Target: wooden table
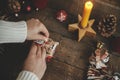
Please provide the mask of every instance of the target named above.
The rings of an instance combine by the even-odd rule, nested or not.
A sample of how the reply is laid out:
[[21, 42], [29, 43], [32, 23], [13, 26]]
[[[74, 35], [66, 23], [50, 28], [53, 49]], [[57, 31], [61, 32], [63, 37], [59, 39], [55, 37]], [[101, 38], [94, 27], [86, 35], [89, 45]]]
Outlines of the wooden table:
[[[86, 35], [80, 42], [77, 42], [76, 37], [77, 39], [77, 35], [76, 32], [72, 33], [67, 31], [67, 25], [70, 21], [65, 22], [67, 23], [61, 23], [55, 19], [55, 11], [53, 11], [50, 9], [46, 9], [42, 11], [35, 12], [29, 13], [31, 14], [23, 15], [19, 16], [18, 20], [20, 20], [29, 19], [33, 17], [35, 18], [39, 18], [46, 26], [50, 33], [50, 37], [54, 40], [60, 42], [60, 45], [57, 47], [56, 52], [53, 59], [49, 62], [47, 64], [47, 70], [42, 80], [86, 80], [86, 76], [89, 64], [89, 58], [91, 54], [96, 48], [96, 44], [98, 40], [103, 41], [107, 43], [107, 41], [108, 40], [104, 39], [97, 34], [97, 36], [95, 37], [91, 37]], [[6, 72], [11, 71], [8, 73], [3, 73], [5, 74], [10, 75], [9, 78], [6, 79], [8, 80], [12, 80], [16, 78], [19, 71], [21, 67], [20, 66], [26, 57], [29, 50], [29, 45], [26, 43], [22, 44], [7, 44], [6, 50], [9, 50], [5, 53], [7, 53], [7, 57], [4, 55], [0, 62], [1, 62], [3, 66], [1, 67], [0, 68], [4, 68], [3, 72]], [[113, 55], [111, 61], [111, 63], [115, 64], [114, 61], [115, 60], [118, 64], [120, 61], [119, 57]], [[11, 78], [10, 73], [13, 73]], [[7, 62], [11, 59], [10, 63]], [[10, 64], [13, 64], [11, 68]], [[24, 54], [21, 53], [24, 51]], [[118, 66], [119, 67], [120, 67], [119, 63]], [[4, 59], [7, 58], [7, 60]], [[18, 54], [16, 53], [20, 53]], [[17, 56], [15, 55], [17, 54]], [[14, 61], [15, 59], [16, 61]], [[14, 68], [13, 66], [14, 64]], [[17, 65], [17, 69], [16, 67]], [[17, 60], [16, 59], [17, 57]], [[6, 64], [7, 63], [9, 64]], [[8, 66], [5, 66], [6, 65]], [[6, 69], [7, 68], [9, 69]]]
[[[48, 9], [42, 11], [36, 12], [31, 13], [29, 17], [26, 18], [30, 18], [32, 13], [33, 17], [38, 18], [45, 24], [50, 33], [50, 37], [54, 40], [60, 42], [60, 45], [57, 47], [56, 52], [53, 59], [48, 63], [48, 67], [45, 75], [43, 79], [44, 80], [86, 80], [87, 68], [88, 70], [89, 62], [89, 58], [92, 52], [96, 49], [96, 45], [97, 41], [102, 41], [106, 43], [107, 45], [106, 47], [110, 46], [109, 45], [109, 40], [102, 37], [98, 34], [97, 33], [96, 37], [88, 36], [87, 35], [79, 42], [77, 42], [77, 32], [72, 33], [68, 31], [68, 24], [72, 21], [68, 21], [61, 23], [58, 21], [57, 21], [55, 17], [56, 11], [54, 11], [48, 8]], [[112, 55], [110, 60], [111, 64], [115, 64], [114, 62], [114, 58], [116, 58], [116, 61], [117, 63], [120, 62], [118, 57], [114, 55]], [[114, 68], [118, 71], [119, 69], [120, 65], [116, 65], [118, 66]], [[73, 19], [73, 23], [76, 22], [77, 22], [77, 15], [74, 20]], [[95, 29], [96, 25], [93, 25], [93, 28]]]

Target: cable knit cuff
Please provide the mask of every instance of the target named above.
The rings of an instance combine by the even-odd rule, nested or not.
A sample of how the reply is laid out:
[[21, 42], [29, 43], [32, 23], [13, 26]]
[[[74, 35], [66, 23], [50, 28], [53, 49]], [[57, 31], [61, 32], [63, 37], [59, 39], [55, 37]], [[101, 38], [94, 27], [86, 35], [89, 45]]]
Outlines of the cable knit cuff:
[[29, 71], [21, 71], [16, 80], [39, 80], [39, 78], [37, 77], [38, 76], [33, 73]]
[[27, 34], [27, 25], [25, 21], [14, 22], [4, 21], [0, 20], [0, 43], [10, 43], [23, 42], [26, 40]]

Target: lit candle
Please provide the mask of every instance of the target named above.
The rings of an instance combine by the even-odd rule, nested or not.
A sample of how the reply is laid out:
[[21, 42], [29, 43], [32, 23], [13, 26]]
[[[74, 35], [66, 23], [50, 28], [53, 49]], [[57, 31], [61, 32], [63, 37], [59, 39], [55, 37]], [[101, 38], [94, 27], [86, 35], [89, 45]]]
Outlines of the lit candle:
[[87, 1], [84, 6], [84, 9], [82, 17], [81, 26], [83, 28], [87, 27], [88, 22], [91, 12], [91, 11], [93, 7], [93, 3], [91, 1]]

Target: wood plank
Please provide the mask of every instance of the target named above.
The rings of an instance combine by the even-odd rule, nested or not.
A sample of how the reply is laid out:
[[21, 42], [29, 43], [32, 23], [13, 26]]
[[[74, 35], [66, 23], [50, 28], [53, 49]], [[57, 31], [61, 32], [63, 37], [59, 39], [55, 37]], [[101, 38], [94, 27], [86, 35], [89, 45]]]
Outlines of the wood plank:
[[109, 65], [111, 66], [108, 66], [112, 68], [111, 69], [115, 72], [119, 72], [120, 74], [120, 63], [119, 65], [120, 61], [120, 54], [118, 53], [112, 52], [110, 55]]
[[57, 41], [61, 43], [60, 44], [57, 48], [55, 56], [54, 55], [55, 59], [56, 59], [63, 62], [68, 64], [79, 68], [84, 69], [88, 66], [88, 60], [91, 53], [94, 47], [94, 43], [89, 42], [88, 40], [92, 41], [88, 38], [86, 38], [87, 40], [88, 41], [84, 40], [79, 43], [75, 40], [72, 40], [68, 38], [64, 37], [63, 37], [60, 35], [55, 33], [51, 33], [52, 40], [53, 39]]
[[84, 77], [86, 73], [87, 72], [80, 69], [74, 67], [66, 64], [65, 63], [54, 60], [52, 60], [48, 65], [48, 67], [45, 75], [44, 76], [42, 80], [82, 80], [86, 77]]
[[[77, 37], [76, 33], [74, 33], [68, 32], [66, 23], [61, 23], [55, 19], [54, 15], [55, 15], [54, 11], [53, 11], [50, 9], [46, 9], [38, 12], [33, 12], [29, 14], [19, 18], [20, 19], [27, 19], [25, 20], [32, 18], [32, 17], [40, 19], [46, 26], [48, 29], [50, 33], [50, 37], [54, 40], [60, 42], [60, 45], [57, 47], [56, 52], [54, 56], [54, 58], [51, 63], [48, 64], [48, 68], [44, 77], [43, 80], [83, 80], [83, 78], [86, 74], [88, 68], [89, 62], [88, 64], [89, 58], [91, 54], [96, 48], [96, 43], [98, 40], [103, 41], [106, 43], [108, 43], [110, 42], [106, 39], [97, 34], [97, 36], [95, 37], [90, 37], [86, 35], [78, 44], [77, 40], [75, 38]], [[111, 61], [113, 65], [115, 63]], [[114, 61], [114, 56], [112, 60]], [[118, 57], [117, 60], [119, 60]]]

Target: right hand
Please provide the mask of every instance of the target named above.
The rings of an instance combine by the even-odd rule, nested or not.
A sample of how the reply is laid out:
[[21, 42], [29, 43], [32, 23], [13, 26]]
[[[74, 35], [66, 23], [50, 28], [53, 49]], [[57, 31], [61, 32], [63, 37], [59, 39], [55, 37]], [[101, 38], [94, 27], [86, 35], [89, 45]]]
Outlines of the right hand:
[[41, 79], [43, 76], [46, 70], [46, 59], [45, 61], [46, 56], [46, 52], [45, 48], [38, 46], [40, 45], [33, 44], [27, 58], [25, 61], [23, 69], [34, 73], [38, 76], [40, 80], [41, 80]]
[[49, 37], [49, 33], [47, 29], [44, 24], [37, 19], [32, 19], [34, 18], [31, 19], [27, 21], [26, 20], [27, 26], [27, 40], [45, 40]]

